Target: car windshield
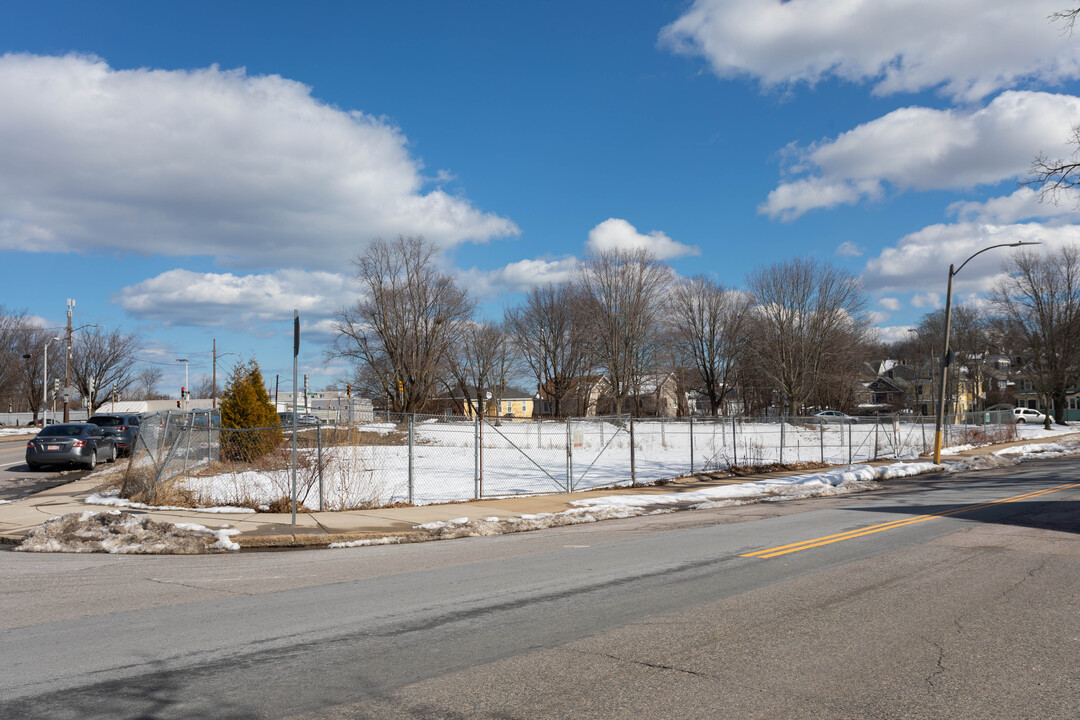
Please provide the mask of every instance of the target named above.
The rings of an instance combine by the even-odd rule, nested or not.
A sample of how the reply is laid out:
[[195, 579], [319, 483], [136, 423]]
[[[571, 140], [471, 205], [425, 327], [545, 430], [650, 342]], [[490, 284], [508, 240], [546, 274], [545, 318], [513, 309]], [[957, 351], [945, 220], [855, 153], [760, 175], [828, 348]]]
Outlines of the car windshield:
[[123, 424], [122, 419], [117, 417], [109, 416], [94, 416], [87, 421], [100, 427], [115, 427]]
[[80, 425], [72, 425], [58, 425], [48, 426], [39, 433], [37, 437], [69, 437], [82, 435], [84, 431], [84, 426]]

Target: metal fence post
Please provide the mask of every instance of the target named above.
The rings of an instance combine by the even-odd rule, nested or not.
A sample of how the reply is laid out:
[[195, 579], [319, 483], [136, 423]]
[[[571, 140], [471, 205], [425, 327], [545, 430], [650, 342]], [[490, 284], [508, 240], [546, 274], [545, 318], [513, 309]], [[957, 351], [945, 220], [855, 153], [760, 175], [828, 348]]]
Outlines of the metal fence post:
[[565, 485], [567, 492], [570, 492], [572, 477], [572, 449], [571, 426], [571, 420], [567, 416], [565, 433], [566, 441], [566, 480]]
[[414, 500], [414, 413], [408, 414], [408, 503], [412, 504]]
[[634, 431], [634, 419], [632, 413], [629, 416], [630, 440], [630, 453], [631, 475], [631, 483], [636, 485], [636, 469], [635, 454]]
[[820, 458], [820, 461], [824, 464], [825, 460], [824, 451], [824, 425], [823, 423], [819, 425]]
[[689, 421], [690, 449], [690, 474], [694, 475], [694, 420], [693, 416], [690, 416]]
[[733, 465], [738, 467], [737, 452], [737, 445], [736, 422], [736, 417], [732, 416], [733, 445], [732, 447]]
[[322, 422], [317, 423], [317, 457], [318, 469], [319, 491], [319, 507], [320, 511], [325, 511], [324, 490], [323, 465], [322, 456], [322, 438], [321, 434], [322, 428]]
[[193, 429], [194, 413], [192, 413], [188, 416], [188, 420], [186, 432], [186, 445], [184, 459], [184, 473], [186, 476], [188, 469], [188, 462], [190, 454], [192, 436], [194, 434]]
[[474, 499], [480, 499], [480, 467], [479, 438], [479, 415], [474, 415], [474, 432], [473, 436], [474, 454]]
[[927, 451], [927, 447], [925, 427], [925, 419], [923, 415], [920, 415], [919, 420], [922, 438], [922, 445], [920, 449], [922, 453]]
[[878, 459], [879, 427], [880, 427], [880, 418], [875, 418], [875, 431], [873, 459], [876, 460]]
[[852, 429], [854, 423], [848, 423], [848, 435], [849, 465], [851, 465], [853, 461], [853, 452], [852, 435], [853, 431]]
[[783, 460], [785, 440], [785, 423], [782, 416], [780, 419], [780, 439], [779, 460], [779, 464], [783, 465], [784, 460]]

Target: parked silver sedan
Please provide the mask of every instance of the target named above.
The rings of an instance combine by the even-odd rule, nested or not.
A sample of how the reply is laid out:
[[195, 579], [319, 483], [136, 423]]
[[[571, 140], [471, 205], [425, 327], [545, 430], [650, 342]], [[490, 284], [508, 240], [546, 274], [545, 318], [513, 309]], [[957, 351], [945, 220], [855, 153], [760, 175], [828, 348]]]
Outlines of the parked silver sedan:
[[805, 421], [809, 423], [826, 424], [836, 423], [849, 424], [854, 424], [858, 422], [857, 418], [835, 410], [826, 410], [813, 413]]
[[45, 465], [63, 464], [68, 465], [75, 464], [93, 470], [99, 461], [114, 462], [117, 456], [117, 447], [114, 439], [108, 435], [98, 426], [86, 423], [66, 423], [46, 427], [34, 438], [26, 443], [26, 462], [30, 470], [36, 470]]

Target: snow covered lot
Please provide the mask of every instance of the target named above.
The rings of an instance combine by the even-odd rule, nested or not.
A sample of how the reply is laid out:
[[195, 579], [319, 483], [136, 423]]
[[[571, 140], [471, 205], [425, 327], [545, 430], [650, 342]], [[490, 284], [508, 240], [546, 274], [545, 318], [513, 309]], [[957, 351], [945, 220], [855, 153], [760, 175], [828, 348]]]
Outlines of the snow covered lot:
[[[482, 442], [478, 442], [479, 429], [473, 422], [432, 417], [416, 421], [411, 454], [404, 425], [386, 422], [364, 425], [368, 437], [386, 437], [386, 444], [371, 442], [323, 447], [320, 500], [319, 464], [314, 450], [304, 450], [298, 481], [298, 499], [311, 510], [382, 506], [396, 502], [441, 503], [486, 497], [563, 492], [673, 478], [695, 472], [722, 470], [734, 465], [757, 466], [775, 463], [822, 462], [838, 466], [882, 458], [913, 459], [932, 442], [933, 426], [926, 422], [838, 425], [736, 421], [634, 421], [632, 455], [629, 424], [604, 419], [484, 424]], [[288, 467], [269, 470], [241, 469], [182, 480], [203, 505], [264, 506], [291, 494], [291, 473]], [[951, 428], [953, 439], [1004, 440], [990, 435], [1012, 433], [1012, 427], [977, 426]], [[1035, 438], [1066, 431], [1024, 426], [1016, 428], [1021, 438]]]

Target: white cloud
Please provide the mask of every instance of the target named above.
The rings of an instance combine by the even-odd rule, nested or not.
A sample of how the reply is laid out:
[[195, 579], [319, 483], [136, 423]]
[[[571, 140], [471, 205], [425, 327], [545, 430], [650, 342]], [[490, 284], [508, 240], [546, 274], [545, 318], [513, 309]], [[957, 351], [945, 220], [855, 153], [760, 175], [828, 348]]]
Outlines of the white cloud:
[[[989, 246], [1019, 242], [1043, 242], [1032, 251], [1051, 250], [1065, 244], [1080, 243], [1080, 225], [1051, 226], [1034, 223], [1000, 225], [969, 223], [931, 225], [904, 237], [893, 247], [885, 248], [879, 256], [868, 261], [861, 276], [865, 285], [881, 291], [905, 292], [930, 291], [934, 298], [923, 295], [911, 301], [917, 307], [941, 307], [947, 283], [949, 264], [960, 265], [973, 254]], [[967, 263], [954, 279], [954, 293], [967, 292], [979, 293], [988, 291], [1000, 275], [1002, 265], [1015, 250], [1002, 247], [980, 255]]]
[[873, 93], [880, 95], [938, 88], [946, 95], [969, 102], [1031, 80], [1049, 84], [1080, 77], [1080, 44], [1061, 34], [1061, 27], [1048, 21], [1049, 14], [1063, 9], [1061, 0], [864, 0], [697, 0], [687, 12], [660, 32], [660, 44], [682, 54], [705, 57], [718, 77], [753, 77], [767, 87], [816, 82], [832, 77], [848, 81], [874, 83]]
[[868, 316], [870, 323], [875, 325], [886, 321], [890, 319], [891, 315], [888, 313], [877, 311], [869, 311]]
[[385, 119], [332, 107], [312, 97], [310, 87], [278, 76], [248, 76], [243, 69], [227, 71], [215, 67], [189, 71], [113, 70], [103, 60], [85, 56], [45, 57], [10, 54], [0, 56], [0, 93], [5, 107], [0, 116], [0, 250], [60, 252], [107, 250], [146, 254], [211, 255], [229, 265], [247, 267], [296, 266], [327, 269], [339, 267], [372, 237], [419, 233], [444, 246], [519, 234], [512, 221], [478, 210], [468, 200], [437, 189], [427, 190], [421, 162], [410, 155], [405, 135]]
[[520, 260], [494, 270], [482, 270], [475, 268], [456, 272], [457, 277], [461, 285], [467, 288], [474, 297], [482, 298], [491, 298], [507, 292], [526, 292], [534, 287], [550, 283], [555, 284], [571, 279], [579, 263], [577, 258], [571, 256], [561, 258], [549, 259], [541, 258]]
[[853, 242], [849, 241], [845, 241], [838, 246], [835, 251], [835, 255], [843, 256], [858, 257], [863, 255], [864, 249]]
[[961, 221], [1000, 224], [1007, 224], [1030, 219], [1046, 219], [1064, 221], [1073, 221], [1080, 220], [1080, 211], [1069, 197], [1065, 203], [1040, 202], [1038, 193], [1029, 187], [1022, 187], [1010, 195], [992, 198], [984, 202], [966, 201], [955, 202], [948, 206], [947, 213]]
[[782, 182], [758, 209], [773, 218], [792, 220], [814, 208], [827, 208], [881, 197], [885, 181], [896, 190], [960, 189], [995, 183], [1027, 173], [1033, 157], [1042, 152], [1053, 158], [1068, 154], [1067, 137], [1080, 112], [1080, 97], [1038, 92], [1010, 91], [997, 96], [987, 107], [968, 111], [911, 107], [899, 109], [838, 136], [801, 150], [786, 149], [785, 154], [795, 153], [799, 172], [813, 172], [810, 176]]
[[891, 343], [910, 339], [909, 331], [914, 328], [911, 326], [889, 326], [887, 327], [880, 327], [874, 328], [877, 332], [879, 341], [885, 343]]
[[659, 259], [668, 259], [691, 255], [700, 255], [700, 249], [695, 246], [690, 246], [674, 241], [663, 232], [655, 230], [646, 235], [638, 233], [636, 228], [625, 220], [617, 218], [609, 218], [592, 229], [589, 233], [586, 248], [590, 252], [596, 253], [601, 251], [618, 249], [627, 250], [646, 249]]
[[884, 309], [891, 311], [898, 311], [901, 306], [900, 300], [892, 297], [881, 297], [878, 302]]
[[942, 306], [941, 297], [935, 293], [922, 293], [913, 295], [911, 302], [912, 306], [918, 308], [926, 308], [935, 309]]
[[320, 329], [336, 311], [353, 300], [355, 293], [348, 277], [334, 273], [281, 270], [268, 274], [236, 275], [229, 273], [198, 273], [180, 269], [174, 269], [121, 290], [116, 299], [123, 309], [139, 320], [159, 322], [167, 326], [229, 326], [250, 331], [265, 323], [291, 320], [294, 308], [300, 311], [305, 328]]

